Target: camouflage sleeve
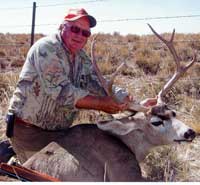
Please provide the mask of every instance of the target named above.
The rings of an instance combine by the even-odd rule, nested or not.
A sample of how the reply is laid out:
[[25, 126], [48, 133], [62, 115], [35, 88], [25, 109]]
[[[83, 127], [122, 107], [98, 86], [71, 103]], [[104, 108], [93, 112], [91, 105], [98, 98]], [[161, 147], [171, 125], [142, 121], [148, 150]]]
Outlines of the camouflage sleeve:
[[75, 106], [77, 100], [89, 94], [90, 93], [86, 90], [80, 89], [81, 88], [76, 88], [71, 82], [67, 74], [65, 73], [70, 69], [65, 69], [64, 67], [62, 55], [58, 55], [56, 50], [52, 45], [48, 43], [49, 44], [43, 43], [45, 44], [40, 44], [35, 51], [33, 56], [33, 60], [35, 65], [35, 67], [40, 78], [41, 84], [46, 94], [56, 101], [61, 105], [66, 106], [70, 108], [74, 108], [74, 104]]

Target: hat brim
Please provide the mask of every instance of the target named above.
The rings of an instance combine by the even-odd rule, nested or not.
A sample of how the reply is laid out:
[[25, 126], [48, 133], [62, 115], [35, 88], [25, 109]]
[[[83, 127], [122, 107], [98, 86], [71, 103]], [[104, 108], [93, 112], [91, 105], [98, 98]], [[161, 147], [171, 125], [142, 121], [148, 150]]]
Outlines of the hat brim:
[[96, 25], [96, 20], [93, 16], [89, 15], [79, 15], [81, 16], [77, 16], [72, 18], [65, 18], [65, 20], [70, 21], [74, 21], [79, 19], [83, 17], [87, 17], [89, 21], [90, 25], [90, 27], [95, 27]]

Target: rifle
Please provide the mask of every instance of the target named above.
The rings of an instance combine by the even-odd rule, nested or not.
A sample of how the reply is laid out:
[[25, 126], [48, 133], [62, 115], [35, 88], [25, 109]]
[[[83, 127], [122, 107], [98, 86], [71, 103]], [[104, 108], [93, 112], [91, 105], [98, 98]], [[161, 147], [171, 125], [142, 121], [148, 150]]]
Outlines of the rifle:
[[22, 166], [18, 165], [17, 166], [13, 165], [10, 165], [5, 163], [1, 163], [0, 166], [0, 172], [7, 175], [11, 177], [13, 177], [21, 181], [28, 181], [45, 182], [60, 182], [60, 180], [56, 178], [50, 176], [46, 174], [38, 172], [34, 170], [31, 170]]

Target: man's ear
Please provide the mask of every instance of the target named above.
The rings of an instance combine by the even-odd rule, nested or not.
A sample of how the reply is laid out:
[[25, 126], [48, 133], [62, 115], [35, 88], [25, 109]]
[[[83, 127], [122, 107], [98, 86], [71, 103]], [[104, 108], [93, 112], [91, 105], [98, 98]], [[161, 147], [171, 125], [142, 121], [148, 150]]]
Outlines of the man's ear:
[[141, 123], [137, 123], [132, 120], [130, 120], [125, 123], [122, 122], [118, 120], [114, 120], [105, 122], [99, 123], [97, 123], [98, 128], [102, 130], [110, 132], [117, 135], [125, 135], [134, 130], [139, 129], [143, 126], [142, 125]]

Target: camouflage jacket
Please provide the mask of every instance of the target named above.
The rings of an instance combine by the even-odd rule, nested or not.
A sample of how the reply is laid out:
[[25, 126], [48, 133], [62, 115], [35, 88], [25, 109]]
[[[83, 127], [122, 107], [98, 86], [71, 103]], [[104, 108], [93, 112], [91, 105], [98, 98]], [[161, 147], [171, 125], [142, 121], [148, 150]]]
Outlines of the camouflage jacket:
[[[14, 113], [23, 120], [47, 130], [56, 130], [65, 129], [70, 126], [77, 115], [78, 111], [75, 106], [77, 100], [83, 98], [89, 94], [93, 95], [104, 96], [105, 93], [99, 82], [91, 64], [90, 58], [89, 58], [82, 49], [75, 57], [75, 61], [71, 61], [70, 54], [67, 48], [63, 44], [59, 34], [54, 34], [54, 35], [42, 38], [33, 45], [29, 51], [24, 65], [20, 74], [18, 83], [16, 89], [10, 102], [9, 111]], [[121, 92], [118, 94], [125, 94], [115, 87], [116, 92]]]

